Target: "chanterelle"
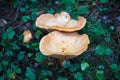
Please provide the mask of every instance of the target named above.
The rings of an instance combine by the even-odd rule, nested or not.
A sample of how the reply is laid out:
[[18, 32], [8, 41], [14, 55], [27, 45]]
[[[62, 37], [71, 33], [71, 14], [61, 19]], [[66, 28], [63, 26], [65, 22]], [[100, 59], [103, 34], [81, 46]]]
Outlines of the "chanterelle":
[[82, 29], [85, 25], [86, 23], [86, 19], [84, 17], [80, 17], [79, 15], [78, 20], [72, 19], [71, 18], [69, 14], [70, 13], [64, 12], [59, 13], [61, 14], [57, 13], [54, 15], [47, 13], [48, 14], [43, 14], [38, 17], [36, 21], [36, 26], [40, 28], [47, 29], [57, 30], [67, 32], [71, 32]]
[[90, 42], [88, 36], [86, 34], [80, 35], [76, 32], [70, 33], [55, 31], [52, 32], [45, 36], [41, 39], [39, 47], [41, 52], [43, 52], [41, 53], [47, 56], [53, 57], [64, 60], [64, 59], [68, 59], [73, 58], [79, 55], [85, 51], [88, 47], [88, 45]]

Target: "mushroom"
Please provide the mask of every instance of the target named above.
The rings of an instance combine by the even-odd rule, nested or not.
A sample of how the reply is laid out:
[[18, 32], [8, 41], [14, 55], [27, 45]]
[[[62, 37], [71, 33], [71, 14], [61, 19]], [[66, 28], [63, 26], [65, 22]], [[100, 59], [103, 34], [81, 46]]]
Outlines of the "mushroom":
[[24, 31], [23, 34], [24, 36], [23, 43], [27, 43], [32, 39], [32, 35], [30, 31], [28, 30]]
[[60, 61], [62, 61], [73, 58], [79, 55], [85, 51], [87, 50], [88, 46], [88, 45], [90, 42], [87, 34], [80, 35], [76, 32], [68, 33], [66, 32], [54, 31], [50, 33], [42, 38], [39, 44], [39, 48], [43, 55], [44, 55], [60, 59]]
[[48, 30], [49, 29], [63, 31], [67, 32], [71, 32], [82, 29], [85, 25], [86, 23], [86, 19], [84, 17], [80, 17], [79, 15], [78, 20], [73, 19], [72, 20], [70, 16], [67, 12], [63, 12], [63, 10], [60, 14], [58, 13], [54, 14], [56, 15], [48, 14], [50, 13], [40, 15], [36, 20], [36, 26], [40, 28], [47, 29]]

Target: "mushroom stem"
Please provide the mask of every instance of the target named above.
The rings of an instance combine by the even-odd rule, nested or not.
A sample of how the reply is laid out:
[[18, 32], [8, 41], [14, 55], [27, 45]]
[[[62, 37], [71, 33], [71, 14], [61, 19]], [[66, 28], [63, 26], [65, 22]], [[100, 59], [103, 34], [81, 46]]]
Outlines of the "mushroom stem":
[[60, 59], [60, 65], [63, 66], [63, 61], [64, 63], [65, 59]]

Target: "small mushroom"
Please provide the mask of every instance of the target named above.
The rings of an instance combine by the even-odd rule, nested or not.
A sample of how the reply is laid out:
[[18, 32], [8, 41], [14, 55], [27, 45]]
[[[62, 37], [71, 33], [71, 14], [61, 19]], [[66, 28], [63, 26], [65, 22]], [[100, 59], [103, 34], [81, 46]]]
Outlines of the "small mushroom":
[[27, 43], [32, 39], [32, 35], [30, 31], [28, 30], [24, 31], [23, 34], [24, 36], [23, 43]]
[[54, 31], [50, 33], [42, 38], [39, 45], [39, 48], [42, 53], [43, 54], [47, 56], [48, 56], [60, 59], [60, 61], [64, 61], [64, 60], [73, 58], [79, 55], [85, 51], [86, 51], [86, 50], [88, 47], [88, 45], [90, 42], [88, 37], [87, 34], [80, 35], [76, 32], [69, 33], [57, 31]]
[[78, 17], [78, 20], [72, 19], [71, 19], [70, 15], [66, 12], [61, 11], [63, 12], [59, 13], [61, 14], [57, 13], [54, 15], [47, 13], [48, 14], [43, 14], [38, 17], [36, 21], [36, 26], [40, 28], [49, 29], [63, 31], [67, 32], [71, 32], [82, 29], [85, 25], [86, 23], [86, 19], [83, 17]]

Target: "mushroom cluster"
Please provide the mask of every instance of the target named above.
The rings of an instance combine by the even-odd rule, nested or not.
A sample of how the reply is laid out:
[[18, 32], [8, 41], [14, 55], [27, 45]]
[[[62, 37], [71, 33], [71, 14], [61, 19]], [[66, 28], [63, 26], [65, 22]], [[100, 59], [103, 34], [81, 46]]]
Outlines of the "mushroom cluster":
[[60, 61], [64, 61], [64, 60], [73, 58], [79, 55], [85, 51], [88, 47], [88, 45], [90, 42], [87, 34], [83, 34], [81, 35], [74, 31], [76, 31], [81, 29], [85, 26], [86, 22], [86, 19], [83, 17], [78, 17], [78, 20], [72, 19], [71, 18], [69, 14], [70, 13], [64, 12], [60, 12], [62, 13], [56, 13], [55, 15], [49, 14], [50, 13], [40, 15], [36, 20], [36, 26], [40, 28], [42, 28], [48, 30], [56, 30], [52, 32], [51, 32], [42, 38], [39, 45], [39, 48], [42, 53], [43, 54], [47, 56], [48, 56], [60, 59]]

